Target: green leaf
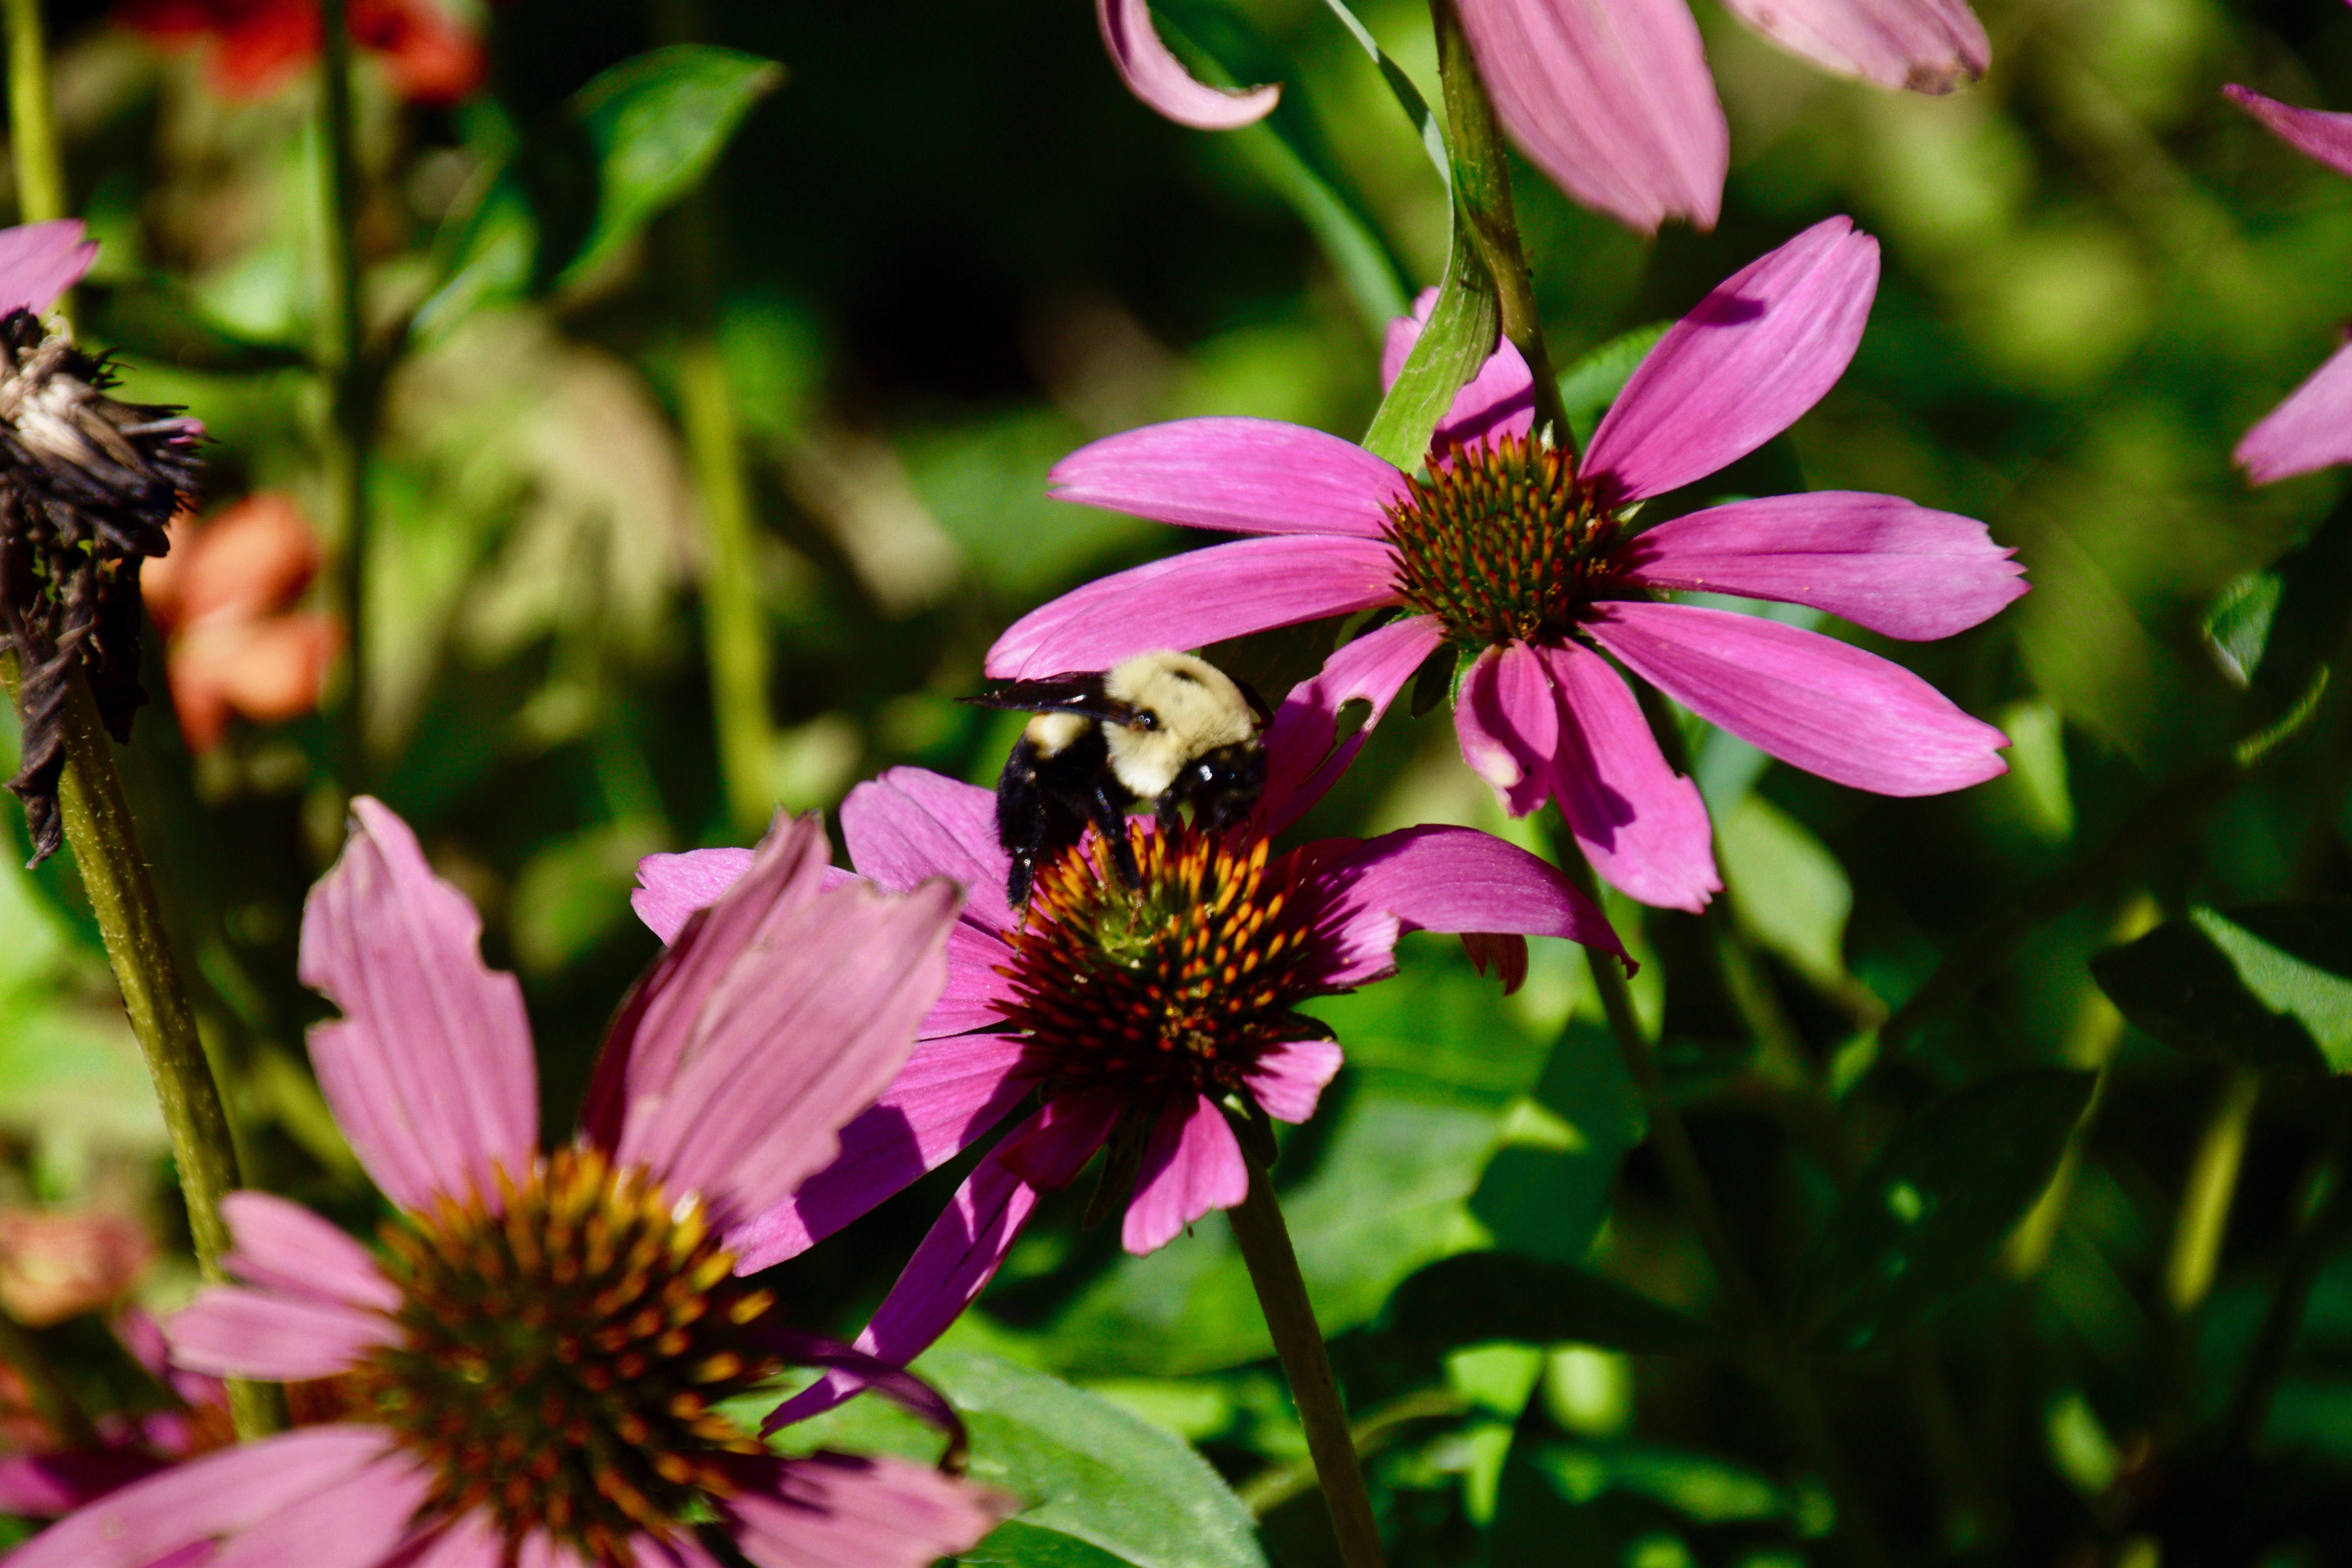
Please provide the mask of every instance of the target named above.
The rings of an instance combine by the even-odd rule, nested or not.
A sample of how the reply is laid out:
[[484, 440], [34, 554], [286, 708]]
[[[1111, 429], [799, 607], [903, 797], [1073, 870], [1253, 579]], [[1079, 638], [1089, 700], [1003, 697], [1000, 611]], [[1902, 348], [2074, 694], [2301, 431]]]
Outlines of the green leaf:
[[1897, 1131], [1830, 1219], [1808, 1265], [1798, 1318], [1816, 1337], [1843, 1349], [1865, 1349], [1892, 1338], [1975, 1278], [1999, 1245], [2047, 1185], [2091, 1094], [2095, 1074], [2036, 1068], [1995, 1078], [1933, 1103]]
[[[1584, 1260], [1611, 1206], [1623, 1157], [1643, 1137], [1645, 1122], [1639, 1094], [1613, 1042], [1602, 1029], [1572, 1022], [1552, 1051], [1528, 1099], [1513, 1108], [1504, 1123], [1502, 1140], [1470, 1201], [1470, 1211], [1492, 1232], [1498, 1249], [1571, 1266]], [[1424, 1035], [1433, 1034], [1433, 1022], [1423, 1015]], [[1488, 1032], [1466, 1037], [1483, 1042], [1493, 1038]], [[1442, 1037], [1465, 1038], [1458, 1028]]]
[[971, 1477], [1026, 1499], [1013, 1548], [1029, 1555], [989, 1555], [986, 1543], [969, 1562], [1082, 1565], [1099, 1559], [1035, 1536], [1064, 1536], [1140, 1568], [1265, 1568], [1253, 1518], [1212, 1467], [1178, 1436], [1057, 1378], [990, 1356], [942, 1348], [918, 1359], [914, 1368], [952, 1401], [971, 1433]]
[[1588, 446], [1601, 421], [1643, 359], [1672, 326], [1673, 321], [1659, 321], [1628, 331], [1598, 346], [1568, 367], [1559, 377], [1562, 405], [1580, 451]]
[[1005, 1568], [1111, 1568], [1126, 1560], [1072, 1536], [1040, 1528], [1023, 1520], [1013, 1520], [1002, 1525], [981, 1542], [953, 1561], [963, 1565], [1002, 1565]]
[[1610, 1280], [1570, 1266], [1502, 1252], [1460, 1254], [1427, 1266], [1404, 1282], [1389, 1302], [1379, 1323], [1380, 1332], [1417, 1350], [1433, 1352], [1497, 1340], [1539, 1345], [1574, 1342], [1639, 1353], [1681, 1353], [1711, 1348], [1720, 1341], [1714, 1329]]
[[572, 282], [607, 261], [655, 216], [700, 183], [753, 104], [782, 81], [782, 68], [771, 60], [712, 46], [677, 44], [614, 66], [580, 89], [497, 175], [479, 202], [445, 228], [441, 249], [448, 258], [445, 282], [417, 312], [416, 330], [431, 338], [483, 306]]
[[1738, 918], [1759, 944], [1780, 955], [1816, 986], [1833, 993], [1845, 981], [1844, 936], [1853, 904], [1853, 889], [1838, 859], [1802, 825], [1752, 792], [1717, 821], [1724, 874], [1738, 895]]
[[2093, 975], [2126, 1018], [2162, 1043], [2266, 1069], [2310, 1073], [2352, 1071], [2352, 902], [2313, 901], [2242, 907], [2224, 912], [2202, 907], [2093, 961]]
[[[1295, 73], [1240, 15], [1207, 0], [1160, 0], [1155, 5], [1163, 39], [1187, 55], [1201, 79], [1221, 86], [1244, 86], [1281, 79], [1285, 89], [1274, 110], [1260, 122], [1228, 133], [1291, 205], [1316, 237], [1376, 337], [1409, 308], [1409, 274], [1370, 215], [1369, 208], [1330, 153]], [[1402, 89], [1420, 101], [1408, 79]]]

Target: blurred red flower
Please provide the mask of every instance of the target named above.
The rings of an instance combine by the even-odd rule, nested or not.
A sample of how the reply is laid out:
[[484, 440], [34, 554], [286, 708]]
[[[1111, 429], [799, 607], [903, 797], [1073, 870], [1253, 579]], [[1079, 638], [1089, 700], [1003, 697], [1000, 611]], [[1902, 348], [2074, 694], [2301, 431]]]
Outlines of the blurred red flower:
[[[322, 20], [318, 0], [121, 0], [114, 12], [116, 22], [167, 47], [212, 39], [209, 76], [215, 89], [228, 99], [249, 99], [273, 92], [315, 60], [322, 47]], [[487, 65], [480, 40], [432, 0], [350, 0], [350, 24], [354, 44], [378, 57], [403, 98], [423, 104], [450, 104], [468, 97], [483, 80]]]
[[261, 724], [283, 721], [314, 709], [341, 639], [339, 626], [325, 615], [293, 608], [322, 563], [316, 534], [289, 497], [267, 491], [235, 504], [200, 526], [184, 512], [171, 526], [171, 554], [150, 562], [142, 582], [147, 607], [165, 637], [168, 680], [182, 731], [191, 749], [203, 753], [219, 745], [232, 711]]

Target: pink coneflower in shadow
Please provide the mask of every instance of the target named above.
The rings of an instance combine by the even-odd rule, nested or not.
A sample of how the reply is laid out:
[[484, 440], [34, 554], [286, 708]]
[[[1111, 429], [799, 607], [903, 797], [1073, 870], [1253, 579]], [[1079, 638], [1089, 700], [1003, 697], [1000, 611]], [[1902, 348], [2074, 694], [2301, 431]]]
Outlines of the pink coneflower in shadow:
[[[766, 1568], [849, 1563], [912, 1568], [975, 1542], [1003, 1513], [1003, 1500], [936, 1469], [895, 1458], [777, 1458], [719, 1409], [793, 1364], [861, 1364], [861, 1357], [790, 1327], [771, 1293], [740, 1280], [722, 1237], [730, 1225], [773, 1207], [835, 1153], [838, 1130], [864, 1111], [908, 1058], [917, 1023], [940, 993], [957, 893], [942, 880], [887, 896], [867, 886], [825, 889], [827, 845], [816, 821], [779, 822], [732, 889], [681, 932], [616, 1024], [602, 1121], [551, 1155], [538, 1150], [536, 1070], [519, 985], [478, 959], [478, 919], [457, 890], [434, 877], [408, 827], [378, 803], [357, 800], [352, 839], [305, 907], [300, 975], [343, 1013], [310, 1035], [320, 1085], [360, 1159], [401, 1215], [384, 1227], [383, 1258], [300, 1205], [252, 1191], [224, 1203], [241, 1286], [210, 1288], [167, 1326], [177, 1363], [203, 1372], [274, 1381], [334, 1380], [346, 1416], [193, 1460], [89, 1504], [20, 1549], [10, 1568], [130, 1568], [222, 1560], [287, 1568], [502, 1568], [518, 1563], [574, 1568], [714, 1568], [740, 1558]], [[898, 1397], [951, 1427], [946, 1405], [906, 1373], [871, 1367]]]
[[[1235, 1120], [1270, 1159], [1271, 1121], [1305, 1122], [1343, 1058], [1328, 1027], [1295, 1010], [1306, 999], [1354, 989], [1395, 973], [1394, 946], [1411, 930], [1481, 934], [1473, 953], [1499, 959], [1507, 983], [1525, 973], [1525, 935], [1560, 936], [1623, 955], [1605, 917], [1553, 867], [1485, 833], [1423, 826], [1367, 840], [1325, 839], [1277, 853], [1269, 837], [1296, 819], [1352, 752], [1325, 747], [1333, 719], [1306, 688], [1278, 712], [1268, 738], [1270, 780], [1254, 821], [1229, 834], [1129, 823], [1142, 883], [1129, 889], [1095, 837], [1041, 871], [1025, 909], [1009, 907], [992, 792], [907, 767], [856, 788], [842, 809], [844, 832], [858, 871], [887, 889], [945, 874], [969, 886], [969, 899], [949, 944], [950, 981], [913, 1058], [873, 1110], [844, 1130], [841, 1158], [735, 1238], [747, 1268], [793, 1257], [985, 1136], [1033, 1097], [1043, 1097], [966, 1180], [858, 1341], [856, 1349], [901, 1364], [934, 1341], [989, 1281], [1044, 1194], [1068, 1185], [1100, 1148], [1111, 1149], [1097, 1205], [1123, 1208], [1122, 1243], [1131, 1254], [1153, 1252], [1211, 1210], [1242, 1203], [1249, 1178]], [[640, 867], [639, 913], [667, 939], [737, 870], [740, 850], [652, 857]], [[799, 1416], [835, 1401], [859, 1384], [852, 1370], [829, 1377], [777, 1413]]]
[[[2352, 461], [2352, 342], [2346, 343], [2284, 402], [2249, 431], [2235, 448], [2233, 458], [2260, 485]], [[2352, 178], [2352, 114], [2300, 109], [2283, 104], [2234, 84], [2224, 87], [2223, 93], [2293, 147], [2342, 174]]]
[[[1524, 362], [1506, 342], [1454, 402], [1423, 475], [1411, 477], [1346, 440], [1301, 426], [1250, 418], [1199, 418], [1148, 427], [1094, 442], [1052, 470], [1054, 495], [1172, 523], [1264, 536], [1177, 555], [1082, 587], [1020, 620], [989, 652], [987, 672], [1004, 679], [1101, 667], [1155, 646], [1197, 647], [1274, 626], [1387, 607], [1404, 613], [1335, 653], [1318, 679], [1326, 709], [1361, 697], [1377, 720], [1425, 658], [1452, 643], [1465, 658], [1454, 715], [1465, 759], [1522, 816], [1552, 798], [1602, 878], [1644, 903], [1696, 910], [1718, 889], [1708, 819], [1695, 784], [1671, 769], [1609, 656], [1704, 718], [1782, 760], [1847, 785], [1898, 796], [1948, 792], [2000, 773], [2002, 737], [1901, 667], [1838, 640], [1757, 616], [1655, 600], [1655, 592], [1702, 590], [1811, 605], [1898, 639], [1940, 638], [1979, 623], [2025, 591], [2021, 570], [1977, 521], [1883, 495], [1830, 491], [1738, 501], [1636, 530], [1635, 506], [1721, 468], [1785, 429], [1834, 384], [1859, 344], [1878, 276], [1876, 243], [1841, 216], [1811, 228], [1717, 288], [1651, 351], [1601, 423], [1580, 464], [1532, 431], [1531, 386]], [[1418, 329], [1407, 321], [1391, 331], [1385, 362], [1392, 378]]]
[[[7, 1441], [8, 1421], [0, 1420], [0, 1440], [20, 1451], [0, 1455], [0, 1513], [37, 1519], [56, 1518], [172, 1466], [234, 1441], [226, 1390], [219, 1379], [177, 1366], [154, 1320], [135, 1309], [123, 1311], [112, 1324], [114, 1334], [132, 1358], [179, 1402], [177, 1407], [136, 1414], [110, 1413], [94, 1421], [95, 1446], [74, 1444], [35, 1420], [28, 1430]], [[0, 1411], [8, 1405], [6, 1368], [0, 1366]]]

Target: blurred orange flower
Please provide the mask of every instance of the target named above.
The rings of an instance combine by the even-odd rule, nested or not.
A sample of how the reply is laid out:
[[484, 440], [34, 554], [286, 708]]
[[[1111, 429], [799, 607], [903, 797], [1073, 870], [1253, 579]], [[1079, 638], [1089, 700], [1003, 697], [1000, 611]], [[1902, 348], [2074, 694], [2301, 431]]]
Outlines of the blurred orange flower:
[[[322, 23], [318, 0], [121, 0], [113, 13], [118, 23], [169, 47], [212, 39], [209, 76], [215, 90], [227, 99], [261, 97], [283, 85], [317, 58], [322, 47]], [[354, 44], [378, 57], [400, 94], [412, 102], [453, 104], [470, 95], [485, 78], [486, 61], [481, 41], [432, 0], [349, 0], [350, 26]]]
[[165, 637], [168, 680], [181, 728], [191, 750], [206, 753], [220, 744], [232, 712], [263, 724], [283, 721], [314, 709], [341, 642], [340, 627], [325, 615], [294, 609], [323, 560], [315, 532], [289, 497], [266, 491], [231, 506], [201, 526], [184, 512], [170, 525], [171, 553], [148, 563], [142, 583], [148, 609]]

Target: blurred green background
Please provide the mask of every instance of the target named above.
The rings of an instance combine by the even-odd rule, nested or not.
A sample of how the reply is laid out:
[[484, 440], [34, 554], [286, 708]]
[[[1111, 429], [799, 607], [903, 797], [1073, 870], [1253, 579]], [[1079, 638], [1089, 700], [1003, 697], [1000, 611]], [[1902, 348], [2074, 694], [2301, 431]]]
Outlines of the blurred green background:
[[[2337, 0], [1982, 0], [1992, 72], [1948, 100], [1895, 95], [1817, 74], [1700, 1], [1734, 155], [1721, 226], [1643, 241], [1571, 206], [1522, 163], [1515, 186], [1557, 363], [1684, 310], [1717, 279], [1822, 216], [1848, 212], [1885, 245], [1885, 271], [1860, 358], [1829, 398], [1723, 488], [1881, 489], [1982, 519], [2029, 564], [2033, 593], [1994, 622], [1943, 645], [1881, 644], [2013, 738], [2009, 776], [1958, 796], [1897, 802], [1839, 789], [1692, 726], [1738, 923], [1612, 906], [1644, 961], [1636, 993], [1745, 1251], [1792, 1314], [1854, 1233], [1830, 1222], [1860, 1164], [1952, 1094], [2042, 1067], [2100, 1074], [2060, 1175], [1953, 1237], [1936, 1289], [1819, 1351], [1830, 1415], [1900, 1562], [2305, 1565], [2352, 1560], [2352, 1283], [2335, 1194], [2347, 1108], [2324, 1064], [2236, 1052], [2238, 1025], [2131, 1027], [2093, 979], [2092, 956], [2193, 910], [2346, 895], [2351, 745], [2332, 705], [2247, 767], [2231, 751], [2311, 692], [2342, 642], [2344, 473], [2250, 490], [2227, 462], [2233, 442], [2329, 353], [2352, 310], [2352, 183], [2298, 157], [2220, 98], [2228, 80], [2300, 104], [2352, 110], [2352, 11]], [[1286, 129], [1194, 134], [1154, 118], [1118, 85], [1082, 0], [669, 5], [519, 0], [458, 16], [488, 49], [488, 85], [454, 106], [404, 105], [372, 65], [360, 72], [366, 306], [388, 356], [372, 467], [363, 775], [485, 912], [487, 955], [524, 977], [551, 1128], [567, 1122], [605, 1018], [656, 946], [626, 907], [638, 856], [749, 837], [723, 795], [704, 636], [708, 479], [680, 421], [698, 353], [722, 365], [754, 524], [750, 566], [770, 672], [759, 763], [774, 802], [830, 811], [856, 779], [907, 762], [991, 783], [1013, 734], [1002, 717], [958, 705], [1004, 625], [1066, 587], [1196, 541], [1042, 498], [1045, 468], [1083, 441], [1158, 418], [1249, 413], [1360, 435], [1376, 403], [1378, 265], [1336, 264], [1302, 210], [1340, 190], [1394, 256], [1391, 291], [1434, 282], [1447, 238], [1444, 195], [1374, 69], [1316, 0], [1200, 0], [1179, 17], [1214, 50], [1286, 81]], [[1717, 1308], [1706, 1260], [1670, 1202], [1576, 952], [1539, 942], [1528, 986], [1507, 1000], [1448, 942], [1413, 938], [1398, 980], [1324, 1005], [1350, 1065], [1276, 1173], [1402, 1563], [1778, 1564], [1835, 1560], [1828, 1492], [1728, 1358], [1490, 1322], [1488, 1293], [1391, 1298], [1423, 1265], [1475, 1251], [1587, 1269], [1701, 1319]], [[163, 48], [88, 5], [50, 12], [74, 201], [106, 248], [77, 306], [82, 336], [123, 351], [132, 396], [188, 404], [214, 434], [208, 510], [276, 490], [323, 519], [320, 184], [314, 76], [224, 99], [201, 46]], [[160, 648], [126, 768], [255, 1180], [368, 1229], [374, 1202], [309, 1081], [293, 959], [302, 892], [333, 856], [350, 763], [334, 712], [234, 729], [200, 758], [175, 731]], [[1275, 1562], [1331, 1560], [1299, 1433], [1222, 1220], [1141, 1262], [1079, 1224], [1083, 1190], [1050, 1208], [950, 1347], [1060, 1374], [1198, 1447], [1258, 1512]], [[0, 886], [0, 1205], [131, 1213], [166, 1242], [139, 1296], [168, 1306], [194, 1286], [156, 1121], [67, 856]], [[595, 125], [574, 95], [617, 63], [687, 37], [781, 63], [781, 87], [719, 71], [674, 115], [722, 153], [685, 201], [697, 157], [629, 223], [595, 211]], [[1458, 764], [1450, 723], [1397, 716], [1313, 825], [1336, 833], [1458, 820], [1541, 844]], [[962, 1173], [960, 1163], [779, 1273], [813, 1323], [853, 1331]], [[2012, 1138], [2055, 1159], [2079, 1099], [2037, 1122], [2005, 1100], [1923, 1158], [1955, 1205]], [[1259, 1549], [1013, 1530], [973, 1562], [1247, 1563]], [[1975, 932], [2011, 938], [1897, 1043], [1876, 1032]], [[1427, 15], [1402, 0], [1361, 8], [1384, 47], [1436, 98]], [[2291, 1018], [2333, 1063], [2345, 966], [2317, 962]], [[1307, 633], [1218, 652], [1273, 690], [1314, 668]], [[2244, 1402], [2283, 1289], [2306, 1300], [2251, 1420]]]

